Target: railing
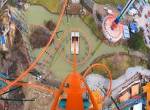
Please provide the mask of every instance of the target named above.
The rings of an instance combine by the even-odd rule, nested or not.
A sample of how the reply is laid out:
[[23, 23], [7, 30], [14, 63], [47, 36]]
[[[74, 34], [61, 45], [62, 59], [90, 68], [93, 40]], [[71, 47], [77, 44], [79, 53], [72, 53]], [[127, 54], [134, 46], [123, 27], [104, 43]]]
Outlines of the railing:
[[[119, 88], [120, 88], [120, 87], [124, 88], [131, 84], [133, 82], [139, 80], [140, 76], [140, 73], [136, 74], [129, 79], [127, 80], [123, 83], [119, 85], [111, 91], [114, 91]], [[124, 87], [122, 87], [122, 86], [123, 86]]]

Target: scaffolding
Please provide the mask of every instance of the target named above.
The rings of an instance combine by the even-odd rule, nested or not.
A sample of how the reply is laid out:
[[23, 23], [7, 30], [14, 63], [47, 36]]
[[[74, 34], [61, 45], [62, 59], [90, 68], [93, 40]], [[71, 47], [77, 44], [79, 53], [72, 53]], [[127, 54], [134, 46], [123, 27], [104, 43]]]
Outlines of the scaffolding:
[[7, 0], [0, 0], [0, 8], [2, 8], [7, 2]]
[[11, 17], [11, 21], [14, 22], [16, 27], [21, 34], [22, 35], [23, 43], [23, 47], [26, 47], [24, 48], [26, 51], [26, 53], [25, 53], [27, 57], [28, 61], [28, 63], [32, 62], [32, 58], [33, 58], [30, 53], [32, 52], [32, 47], [31, 49], [30, 44], [27, 38], [29, 35], [29, 26], [27, 25], [27, 21], [25, 19], [25, 12], [23, 10], [19, 11], [18, 9], [14, 8], [11, 7], [10, 12]]

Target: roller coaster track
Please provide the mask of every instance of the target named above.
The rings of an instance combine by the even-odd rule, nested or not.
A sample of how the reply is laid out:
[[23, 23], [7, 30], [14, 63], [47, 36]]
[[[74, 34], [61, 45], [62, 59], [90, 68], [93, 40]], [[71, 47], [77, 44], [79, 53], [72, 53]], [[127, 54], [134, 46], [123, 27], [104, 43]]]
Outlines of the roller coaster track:
[[[22, 80], [29, 74], [31, 70], [33, 70], [38, 63], [40, 61], [44, 54], [49, 53], [49, 51], [48, 50], [50, 45], [55, 37], [60, 25], [62, 21], [62, 19], [65, 13], [66, 8], [68, 1], [69, 0], [64, 0], [64, 4], [60, 15], [58, 19], [56, 27], [51, 35], [49, 40], [47, 44], [41, 51], [30, 66], [23, 72], [20, 75], [20, 76], [13, 81], [5, 80], [7, 79], [0, 78], [0, 80], [6, 83], [8, 85], [4, 87], [0, 90], [0, 95], [1, 95], [7, 91], [11, 88], [15, 86], [19, 86], [28, 87], [34, 88], [39, 90], [44, 91], [51, 94], [53, 93], [54, 97], [54, 101], [50, 110], [55, 110], [55, 108], [57, 105], [59, 100], [59, 96], [60, 96], [64, 86], [64, 84], [68, 77], [67, 76], [63, 82], [62, 82], [58, 91], [56, 91], [44, 85], [40, 85], [32, 83], [31, 82], [27, 83], [21, 82], [21, 80]], [[106, 93], [106, 96], [104, 96], [102, 101], [100, 102], [104, 102], [103, 101], [106, 97], [110, 96], [111, 92], [112, 80], [111, 72], [107, 67], [106, 65], [100, 64], [93, 64], [93, 65], [89, 67], [83, 76], [83, 78], [81, 75], [81, 80], [84, 82], [88, 92], [91, 98], [92, 103], [93, 105], [93, 109], [91, 110], [98, 110], [98, 108], [95, 100], [92, 94], [92, 92], [86, 83], [85, 78], [88, 74], [91, 69], [95, 67], [101, 67], [107, 74], [108, 72], [109, 79], [110, 81], [109, 86]], [[77, 65], [76, 60], [76, 56], [74, 53], [74, 62], [72, 66], [73, 66], [73, 72], [76, 73]], [[63, 40], [62, 38], [59, 45], [58, 43], [58, 49], [59, 49]], [[49, 54], [46, 58], [45, 63], [45, 64], [49, 62], [46, 61], [49, 57], [48, 58]], [[57, 49], [56, 52], [58, 51]]]
[[83, 78], [87, 78], [85, 77], [90, 74], [90, 71], [94, 68], [99, 68], [103, 70], [104, 72], [108, 74], [109, 82], [108, 88], [107, 89], [106, 94], [103, 98], [103, 101], [108, 97], [111, 95], [112, 81], [112, 74], [108, 67], [106, 65], [97, 63], [92, 65], [85, 71], [84, 75], [83, 73]]
[[58, 30], [60, 25], [65, 12], [66, 7], [68, 2], [68, 0], [64, 0], [64, 4], [60, 15], [58, 19], [56, 27], [53, 32], [51, 36], [50, 35], [50, 39], [47, 44], [41, 51], [37, 57], [33, 62], [25, 71], [21, 73], [19, 77], [12, 82], [10, 83], [5, 87], [4, 87], [0, 90], [0, 94], [2, 94], [6, 91], [10, 89], [12, 87], [19, 81], [25, 78], [29, 73], [33, 68], [34, 70], [34, 68], [37, 64], [38, 62], [43, 56], [49, 47], [49, 46], [54, 38]]
[[[54, 92], [54, 90], [47, 87], [43, 85], [40, 85], [32, 83], [19, 82], [15, 83], [14, 87], [15, 86], [17, 86], [30, 87], [36, 89], [37, 89], [43, 92], [43, 91], [49, 93], [49, 94], [53, 94]], [[12, 82], [11, 81], [1, 78], [0, 79], [0, 80], [4, 82], [8, 85]]]

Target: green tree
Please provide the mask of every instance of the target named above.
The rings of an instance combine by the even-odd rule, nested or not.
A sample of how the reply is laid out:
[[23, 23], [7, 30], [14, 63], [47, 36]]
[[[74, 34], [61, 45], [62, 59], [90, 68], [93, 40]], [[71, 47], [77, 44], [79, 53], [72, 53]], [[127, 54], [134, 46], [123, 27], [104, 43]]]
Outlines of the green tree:
[[139, 33], [131, 34], [131, 37], [128, 41], [128, 45], [130, 49], [131, 47], [131, 49], [145, 52], [147, 51], [147, 48], [144, 42], [143, 33], [141, 32], [137, 32]]

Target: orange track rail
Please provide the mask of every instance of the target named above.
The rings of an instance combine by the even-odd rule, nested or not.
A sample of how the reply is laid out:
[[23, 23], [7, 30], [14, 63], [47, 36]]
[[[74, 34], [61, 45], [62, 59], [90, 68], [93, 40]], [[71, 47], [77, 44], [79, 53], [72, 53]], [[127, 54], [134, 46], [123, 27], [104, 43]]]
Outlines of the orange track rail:
[[[69, 110], [73, 108], [71, 107], [75, 107], [75, 109], [82, 110], [83, 110], [83, 105], [82, 98], [83, 92], [85, 92], [85, 87], [90, 96], [92, 104], [93, 104], [93, 106], [92, 110], [98, 110], [98, 107], [93, 96], [92, 91], [91, 93], [90, 89], [87, 84], [83, 77], [77, 72], [77, 65], [76, 50], [76, 43], [74, 43], [74, 55], [72, 67], [73, 69], [70, 75], [68, 75], [68, 76], [61, 84], [60, 88], [55, 97], [52, 105], [51, 110], [56, 110], [59, 100], [61, 96], [61, 93], [64, 92], [67, 94], [67, 98], [68, 102], [67, 103], [66, 110]], [[69, 89], [68, 88], [64, 88], [64, 84], [66, 81], [71, 85]], [[85, 86], [84, 90], [83, 87], [81, 90], [81, 87], [82, 81], [85, 85]]]
[[[53, 90], [45, 86], [41, 86], [36, 84], [30, 83], [26, 83], [18, 82], [27, 76], [31, 70], [35, 67], [37, 63], [42, 57], [45, 53], [49, 47], [49, 46], [54, 38], [56, 34], [56, 32], [57, 32], [62, 20], [68, 0], [64, 0], [64, 3], [63, 8], [58, 20], [56, 27], [54, 31], [50, 37], [50, 39], [46, 46], [45, 46], [34, 61], [29, 67], [28, 69], [21, 73], [21, 74], [16, 80], [11, 82], [7, 80], [5, 80], [1, 78], [0, 79], [1, 80], [7, 83], [8, 85], [0, 90], [0, 94], [2, 94], [12, 87], [15, 86], [28, 86], [38, 89], [45, 91], [49, 93], [56, 93], [55, 96], [54, 101], [50, 110], [56, 110], [56, 107], [58, 103], [59, 99], [60, 96], [62, 92], [64, 87], [64, 83], [65, 83], [69, 76], [68, 74], [68, 76], [61, 84], [60, 88], [57, 93]], [[107, 92], [107, 96], [106, 97], [110, 95], [111, 91], [112, 81], [111, 73], [107, 67], [105, 65], [101, 64], [95, 64], [90, 67], [89, 68], [85, 73], [82, 79], [82, 76], [81, 79], [86, 85], [86, 87], [90, 95], [92, 103], [93, 103], [93, 110], [98, 110], [98, 108], [91, 91], [90, 90], [84, 79], [87, 74], [88, 74], [88, 72], [91, 68], [99, 66], [104, 68], [109, 75], [110, 81], [109, 88]], [[74, 53], [73, 73], [76, 73], [77, 65], [76, 60], [76, 56]], [[75, 101], [71, 102], [72, 103]], [[104, 98], [105, 100], [105, 97]]]
[[[32, 83], [16, 82], [18, 83], [15, 83], [14, 87], [15, 86], [20, 86], [27, 87], [31, 87], [37, 89], [41, 91], [44, 91], [51, 94], [54, 94], [55, 91], [54, 90], [49, 88], [44, 85], [40, 85]], [[11, 81], [1, 78], [0, 79], [0, 80], [6, 83], [6, 84], [10, 84], [11, 82]]]
[[106, 65], [102, 64], [100, 64], [96, 63], [96, 64], [91, 65], [85, 72], [83, 76], [84, 79], [87, 75], [88, 75], [90, 70], [95, 67], [97, 67], [101, 68], [99, 67], [103, 68], [106, 73], [108, 73], [109, 81], [109, 86], [106, 93], [107, 95], [103, 97], [103, 101], [104, 99], [105, 101], [106, 97], [110, 96], [111, 92], [112, 82], [112, 73], [111, 72]]
[[64, 4], [60, 15], [55, 29], [51, 36], [50, 35], [50, 39], [46, 46], [45, 46], [34, 61], [29, 67], [28, 69], [27, 69], [23, 72], [21, 74], [16, 80], [10, 83], [8, 83], [10, 84], [0, 90], [0, 94], [2, 94], [17, 83], [19, 81], [26, 77], [29, 73], [37, 64], [39, 60], [40, 60], [47, 50], [49, 46], [54, 38], [56, 34], [56, 32], [57, 32], [62, 20], [63, 16], [64, 15], [68, 0], [64, 0]]

